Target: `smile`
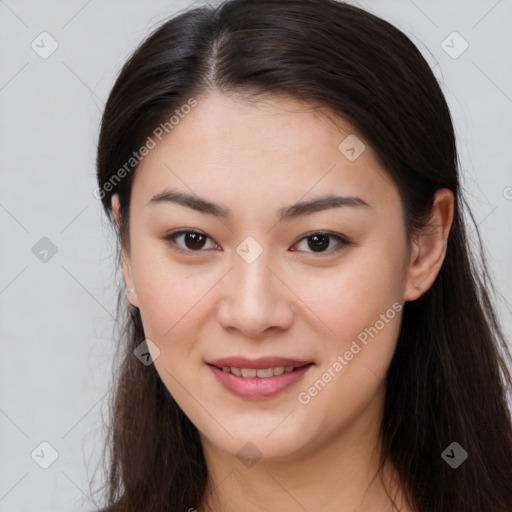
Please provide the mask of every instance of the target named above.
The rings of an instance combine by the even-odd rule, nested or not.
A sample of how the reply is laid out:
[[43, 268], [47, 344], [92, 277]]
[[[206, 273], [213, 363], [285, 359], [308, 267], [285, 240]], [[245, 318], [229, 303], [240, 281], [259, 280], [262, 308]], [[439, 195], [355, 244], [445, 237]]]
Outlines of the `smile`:
[[285, 367], [281, 366], [272, 367], [264, 369], [231, 367], [227, 366], [223, 366], [221, 368], [224, 372], [228, 372], [240, 377], [249, 378], [253, 377], [264, 378], [280, 375], [284, 373], [292, 372], [295, 368], [293, 366], [289, 366]]
[[265, 368], [251, 368], [224, 366], [219, 367], [211, 364], [208, 364], [217, 381], [226, 390], [239, 397], [247, 399], [261, 399], [274, 397], [301, 380], [304, 376], [314, 364], [308, 363], [298, 367], [290, 366], [276, 366]]

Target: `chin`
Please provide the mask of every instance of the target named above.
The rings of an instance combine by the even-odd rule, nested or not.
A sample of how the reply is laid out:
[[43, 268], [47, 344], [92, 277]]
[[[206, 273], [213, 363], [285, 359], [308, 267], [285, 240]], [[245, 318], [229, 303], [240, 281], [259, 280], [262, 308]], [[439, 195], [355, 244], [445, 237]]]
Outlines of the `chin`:
[[225, 424], [225, 428], [234, 436], [225, 435], [219, 438], [217, 431], [214, 436], [207, 435], [209, 442], [218, 448], [238, 458], [245, 465], [249, 467], [259, 461], [276, 462], [292, 461], [301, 457], [305, 445], [309, 444], [304, 435], [304, 429], [285, 428], [274, 420], [262, 422], [256, 425], [253, 419], [250, 425], [240, 423], [236, 426]]

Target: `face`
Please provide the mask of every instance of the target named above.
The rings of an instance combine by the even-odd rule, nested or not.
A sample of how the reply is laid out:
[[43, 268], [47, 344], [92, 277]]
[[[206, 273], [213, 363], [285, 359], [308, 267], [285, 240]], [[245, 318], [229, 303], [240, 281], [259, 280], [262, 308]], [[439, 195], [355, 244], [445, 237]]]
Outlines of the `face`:
[[[334, 123], [320, 111], [293, 99], [276, 99], [252, 105], [217, 92], [199, 98], [196, 105], [142, 161], [134, 179], [130, 207], [130, 253], [124, 253], [123, 268], [131, 303], [139, 308], [157, 372], [168, 390], [199, 431], [203, 441], [235, 456], [242, 448], [256, 451], [263, 458], [293, 459], [332, 441], [369, 410], [377, 418], [378, 408], [367, 407], [382, 395], [383, 380], [396, 344], [403, 302], [411, 288], [408, 277], [410, 254], [406, 241], [401, 201], [397, 190], [364, 137], [346, 122]], [[192, 196], [194, 202], [177, 200], [179, 194]], [[313, 202], [337, 195], [337, 201]]]

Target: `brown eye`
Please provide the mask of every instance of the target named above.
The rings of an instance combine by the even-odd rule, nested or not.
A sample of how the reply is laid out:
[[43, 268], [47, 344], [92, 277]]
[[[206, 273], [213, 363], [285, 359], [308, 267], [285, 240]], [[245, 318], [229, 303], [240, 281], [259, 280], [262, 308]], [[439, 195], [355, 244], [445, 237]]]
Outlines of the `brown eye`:
[[[204, 234], [199, 232], [188, 230], [190, 231], [179, 231], [164, 238], [169, 241], [173, 249], [178, 252], [188, 253], [197, 252], [205, 252], [202, 250], [210, 239], [210, 238]], [[212, 242], [212, 243], [214, 249], [217, 245]]]
[[[316, 232], [303, 237], [299, 240], [299, 244], [307, 240], [307, 248], [304, 252], [310, 252], [320, 254], [330, 254], [338, 251], [345, 247], [352, 245], [352, 243], [346, 238], [342, 236], [327, 232]], [[335, 245], [331, 242], [335, 240]]]
[[330, 239], [328, 235], [314, 235], [308, 238], [308, 247], [312, 249], [315, 252], [322, 251], [328, 248]]
[[200, 249], [204, 246], [206, 238], [202, 235], [194, 232], [185, 234], [184, 239], [185, 244], [189, 249], [196, 250]]

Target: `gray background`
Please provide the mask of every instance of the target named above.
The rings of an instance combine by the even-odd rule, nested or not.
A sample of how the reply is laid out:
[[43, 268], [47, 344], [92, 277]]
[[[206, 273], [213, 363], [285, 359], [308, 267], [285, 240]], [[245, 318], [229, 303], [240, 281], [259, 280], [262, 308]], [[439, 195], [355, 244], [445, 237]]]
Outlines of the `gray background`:
[[[122, 63], [150, 30], [173, 13], [192, 5], [191, 1], [46, 1], [0, 0], [0, 137], [1, 150], [0, 225], [0, 336], [3, 356], [0, 361], [0, 511], [93, 511], [89, 487], [102, 445], [101, 419], [109, 398], [115, 289], [120, 277], [114, 278], [114, 238], [93, 194], [95, 186], [95, 147], [102, 107]], [[500, 296], [499, 311], [509, 339], [512, 332], [511, 306], [512, 300], [511, 244], [512, 194], [511, 152], [512, 118], [512, 69], [510, 65], [512, 6], [511, 0], [451, 1], [385, 0], [358, 2], [360, 6], [383, 17], [405, 32], [420, 48], [442, 83], [456, 126], [465, 190], [484, 239]], [[40, 53], [51, 49], [51, 40], [41, 32], [47, 31], [59, 46], [55, 52], [45, 59], [31, 47], [32, 41]], [[52, 449], [40, 443], [48, 442], [59, 456], [47, 470], [39, 466], [51, 462]], [[44, 254], [46, 236], [58, 251]]]

